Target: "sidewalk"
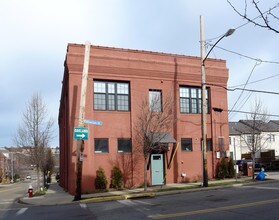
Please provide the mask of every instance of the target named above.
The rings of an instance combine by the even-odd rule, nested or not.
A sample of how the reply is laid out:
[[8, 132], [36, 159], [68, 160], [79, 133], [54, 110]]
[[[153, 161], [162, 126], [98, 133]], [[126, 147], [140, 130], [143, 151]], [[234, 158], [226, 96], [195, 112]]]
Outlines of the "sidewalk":
[[[84, 194], [82, 196], [82, 200], [75, 202], [93, 202], [108, 201], [126, 199], [144, 197], [152, 197], [161, 195], [165, 195], [178, 193], [198, 191], [205, 190], [209, 190], [227, 187], [240, 186], [244, 184], [257, 184], [265, 182], [263, 181], [258, 181], [247, 183], [247, 181], [251, 180], [251, 177], [244, 177], [236, 179], [215, 180], [209, 181], [209, 187], [201, 188], [201, 182], [193, 183], [177, 183], [160, 186], [149, 187], [145, 193], [143, 188], [137, 188], [126, 190], [118, 190], [100, 193]], [[44, 196], [39, 196], [28, 198], [27, 194], [23, 197], [19, 199], [19, 202], [32, 205], [55, 205], [68, 204], [73, 202], [74, 197], [66, 192], [56, 183], [52, 183]], [[279, 180], [279, 175], [268, 175], [267, 179]], [[214, 184], [218, 185], [218, 183], [225, 184], [220, 186], [214, 186]], [[226, 182], [231, 184], [225, 185]]]

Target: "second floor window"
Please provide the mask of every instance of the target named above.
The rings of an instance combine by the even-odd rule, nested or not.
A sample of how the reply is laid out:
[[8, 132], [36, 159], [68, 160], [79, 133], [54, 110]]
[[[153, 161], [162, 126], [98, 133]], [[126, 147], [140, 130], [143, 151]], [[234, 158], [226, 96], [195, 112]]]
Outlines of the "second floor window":
[[150, 111], [153, 112], [161, 112], [162, 110], [162, 102], [161, 91], [159, 90], [149, 90], [149, 101]]
[[248, 144], [252, 144], [252, 135], [248, 135], [247, 138], [247, 142]]
[[[181, 113], [198, 114], [202, 112], [202, 103], [201, 88], [195, 87], [180, 87], [179, 94], [180, 92], [180, 111]], [[206, 96], [207, 110], [207, 114], [208, 112], [208, 106], [209, 108], [208, 101], [208, 90], [206, 90]]]
[[129, 83], [123, 82], [112, 82], [98, 81], [94, 81], [94, 110], [99, 110], [120, 111], [129, 111], [129, 105], [130, 107], [129, 98]]

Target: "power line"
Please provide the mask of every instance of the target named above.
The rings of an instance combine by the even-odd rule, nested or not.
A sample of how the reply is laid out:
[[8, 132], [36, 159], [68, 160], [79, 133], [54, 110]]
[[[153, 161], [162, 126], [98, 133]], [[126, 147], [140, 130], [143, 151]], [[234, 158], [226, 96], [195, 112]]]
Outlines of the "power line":
[[248, 91], [252, 92], [263, 93], [275, 95], [279, 95], [279, 92], [268, 91], [264, 90], [256, 90], [252, 89], [238, 88], [232, 88], [234, 89], [227, 88], [224, 86], [216, 84], [206, 83], [206, 85], [213, 86], [221, 87], [222, 88], [228, 91], [232, 91], [239, 90]]
[[[249, 75], [248, 79], [247, 79], [243, 88], [244, 89], [246, 88], [247, 84], [249, 81], [257, 65], [259, 65], [258, 62], [256, 62]], [[235, 102], [232, 108], [232, 110], [234, 109], [242, 96], [245, 90], [242, 90], [242, 91]], [[245, 103], [243, 105], [249, 100], [247, 99]], [[231, 113], [232, 112], [229, 112], [229, 116]]]
[[[255, 112], [242, 111], [238, 110], [228, 110], [229, 112], [233, 112], [247, 114], [254, 114], [256, 113]], [[279, 115], [272, 114], [262, 113], [257, 113], [255, 114], [260, 115], [274, 117], [279, 117]]]
[[[279, 76], [279, 74], [277, 74], [264, 78], [257, 80], [247, 83], [247, 85], [248, 85], [260, 82], [273, 78]], [[229, 86], [229, 88], [233, 88], [241, 86], [244, 86], [246, 84], [239, 84], [241, 85]]]
[[[279, 64], [279, 62], [277, 61], [273, 61], [263, 60], [259, 58], [254, 58], [240, 53], [233, 51], [229, 50], [219, 46], [214, 46], [217, 48], [223, 50], [227, 52], [232, 53], [245, 58], [256, 61], [256, 62], [265, 63], [275, 64]], [[208, 43], [208, 45], [212, 46], [213, 44]]]
[[279, 95], [279, 92], [266, 91], [262, 90], [257, 90], [249, 89], [239, 88], [235, 88], [233, 89], [228, 89], [226, 90], [231, 91], [240, 90], [253, 92], [262, 93], [275, 95]]

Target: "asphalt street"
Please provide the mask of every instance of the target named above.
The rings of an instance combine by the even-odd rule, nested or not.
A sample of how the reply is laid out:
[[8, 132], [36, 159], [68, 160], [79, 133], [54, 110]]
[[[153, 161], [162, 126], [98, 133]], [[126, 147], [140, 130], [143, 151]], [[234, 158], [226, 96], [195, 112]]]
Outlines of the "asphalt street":
[[[36, 219], [90, 219], [187, 219], [218, 219], [278, 219], [279, 213], [279, 181], [277, 177], [276, 179], [267, 181], [260, 181], [250, 184], [239, 184], [234, 186], [203, 189], [175, 191], [171, 191], [164, 195], [163, 194], [154, 197], [131, 199], [126, 199], [103, 202], [92, 202], [88, 201], [73, 202], [71, 196], [61, 190], [57, 184], [54, 184], [47, 195], [23, 200], [32, 202], [32, 204], [21, 204], [17, 202], [17, 198], [22, 197], [26, 198], [27, 189], [30, 182], [26, 181], [8, 185], [0, 185], [0, 219], [21, 219], [25, 220]], [[271, 173], [270, 175], [278, 175], [275, 173]]]
[[278, 219], [279, 213], [278, 204], [279, 206], [279, 181], [270, 183], [266, 183], [258, 185], [243, 186], [223, 188], [215, 190], [191, 192], [172, 195], [155, 197], [155, 198], [135, 200], [124, 200], [102, 203], [91, 203], [87, 204], [87, 208], [99, 219], [178, 219], [205, 220], [212, 219], [216, 220], [221, 219], [249, 219], [253, 220], [272, 219]]

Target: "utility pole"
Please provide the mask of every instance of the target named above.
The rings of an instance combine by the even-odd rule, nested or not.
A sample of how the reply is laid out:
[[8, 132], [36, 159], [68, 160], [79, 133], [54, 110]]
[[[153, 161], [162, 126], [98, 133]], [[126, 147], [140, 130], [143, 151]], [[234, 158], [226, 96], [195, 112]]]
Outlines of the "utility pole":
[[235, 141], [235, 137], [233, 137], [233, 140], [234, 144], [233, 142], [234, 146], [234, 160], [235, 174], [235, 179], [237, 183], [237, 170], [238, 172], [237, 166], [239, 165], [236, 165], [236, 150]]
[[[81, 86], [80, 101], [79, 116], [79, 120], [78, 127], [84, 127], [85, 111], [86, 96], [87, 86], [88, 72], [89, 68], [90, 54], [90, 42], [87, 41], [85, 44], [85, 49], [84, 60], [82, 78]], [[81, 195], [82, 177], [82, 159], [81, 155], [83, 150], [84, 141], [82, 140], [77, 140], [76, 155], [76, 189], [75, 194], [74, 201], [77, 201], [81, 199]]]
[[14, 183], [14, 154], [15, 153], [11, 152], [11, 171], [12, 179], [12, 183]]
[[205, 62], [205, 57], [204, 38], [204, 26], [203, 17], [201, 14], [200, 19], [200, 39], [201, 59], [201, 85], [202, 89], [201, 93], [202, 99], [202, 119], [201, 117], [202, 123], [202, 150], [203, 174], [203, 185], [204, 187], [208, 187], [208, 179], [207, 160], [207, 126], [206, 128], [207, 124], [206, 116], [207, 112], [206, 93], [206, 78], [204, 60]]

